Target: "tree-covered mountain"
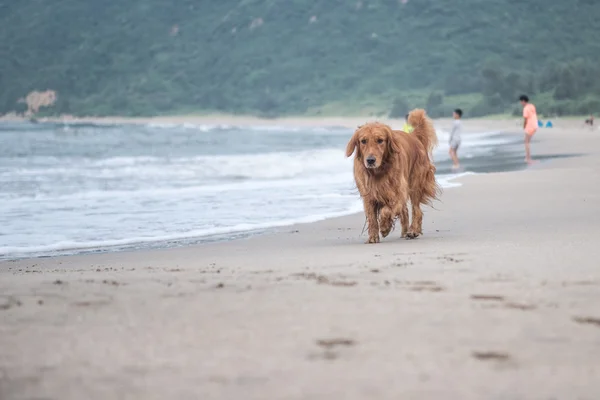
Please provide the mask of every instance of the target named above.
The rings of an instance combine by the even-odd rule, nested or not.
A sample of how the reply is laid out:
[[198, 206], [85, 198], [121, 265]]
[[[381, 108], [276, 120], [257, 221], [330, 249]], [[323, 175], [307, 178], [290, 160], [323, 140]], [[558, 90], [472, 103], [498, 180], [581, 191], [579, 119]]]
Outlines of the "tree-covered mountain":
[[402, 114], [407, 106], [428, 105], [433, 112], [444, 113], [464, 95], [474, 93], [467, 108], [474, 115], [510, 111], [518, 92], [536, 93], [548, 113], [588, 113], [600, 108], [600, 21], [600, 0], [180, 0], [168, 2], [156, 0], [63, 0], [52, 2], [40, 0], [0, 1], [0, 114], [23, 106], [16, 101], [34, 90], [52, 89], [58, 93], [58, 100], [49, 112], [82, 115], [141, 115], [208, 112], [249, 113], [269, 116], [315, 112], [332, 104], [349, 109], [357, 104], [376, 103], [379, 112]]

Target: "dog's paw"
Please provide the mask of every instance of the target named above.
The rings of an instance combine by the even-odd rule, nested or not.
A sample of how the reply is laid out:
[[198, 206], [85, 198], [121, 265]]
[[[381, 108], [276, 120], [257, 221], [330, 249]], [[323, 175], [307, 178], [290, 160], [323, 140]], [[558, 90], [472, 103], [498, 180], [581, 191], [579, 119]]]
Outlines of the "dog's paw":
[[414, 239], [418, 237], [419, 235], [419, 233], [418, 232], [410, 231], [405, 235], [406, 239]]
[[370, 244], [379, 243], [380, 241], [380, 239], [378, 235], [376, 236], [370, 236], [368, 240], [367, 242], [366, 240], [366, 244]]
[[385, 223], [381, 225], [381, 234], [384, 238], [388, 236], [391, 231], [393, 227], [393, 223], [388, 223], [390, 224]]

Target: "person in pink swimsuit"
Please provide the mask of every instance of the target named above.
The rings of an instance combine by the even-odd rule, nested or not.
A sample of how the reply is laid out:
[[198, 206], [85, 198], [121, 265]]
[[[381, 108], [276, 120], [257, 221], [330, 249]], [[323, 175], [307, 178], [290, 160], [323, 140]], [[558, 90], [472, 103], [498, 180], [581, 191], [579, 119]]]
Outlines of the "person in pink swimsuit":
[[525, 151], [526, 155], [525, 160], [529, 165], [533, 163], [530, 152], [530, 142], [532, 138], [537, 131], [538, 127], [538, 122], [536, 110], [535, 106], [529, 102], [529, 98], [525, 95], [521, 95], [519, 99], [521, 104], [523, 107], [523, 116], [524, 120], [523, 127], [525, 134]]

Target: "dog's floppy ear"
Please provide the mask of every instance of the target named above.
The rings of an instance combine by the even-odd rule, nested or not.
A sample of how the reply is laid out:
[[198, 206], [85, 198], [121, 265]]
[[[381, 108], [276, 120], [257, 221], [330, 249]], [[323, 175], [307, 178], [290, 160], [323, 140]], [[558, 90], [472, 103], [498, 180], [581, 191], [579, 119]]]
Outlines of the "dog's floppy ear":
[[350, 157], [354, 152], [358, 145], [358, 133], [360, 129], [360, 126], [355, 132], [351, 138], [347, 145], [346, 152], [346, 157]]
[[400, 153], [401, 151], [401, 147], [398, 138], [399, 133], [394, 133], [391, 128], [387, 127], [385, 128], [387, 136], [388, 148], [391, 152], [396, 153]]

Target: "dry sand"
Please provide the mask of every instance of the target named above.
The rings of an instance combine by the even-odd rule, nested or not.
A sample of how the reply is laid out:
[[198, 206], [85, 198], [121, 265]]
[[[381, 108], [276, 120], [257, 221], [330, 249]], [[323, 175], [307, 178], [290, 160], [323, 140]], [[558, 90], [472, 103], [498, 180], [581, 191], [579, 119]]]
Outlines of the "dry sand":
[[600, 133], [584, 130], [574, 126], [540, 130], [532, 147], [534, 155], [584, 154], [542, 162], [524, 171], [464, 177], [460, 188], [446, 190], [435, 209], [426, 211], [423, 237], [413, 241], [401, 240], [397, 231], [378, 245], [364, 245], [362, 214], [282, 229], [278, 232], [235, 241], [173, 249], [0, 262], [0, 399], [13, 399], [517, 399], [600, 399]]

